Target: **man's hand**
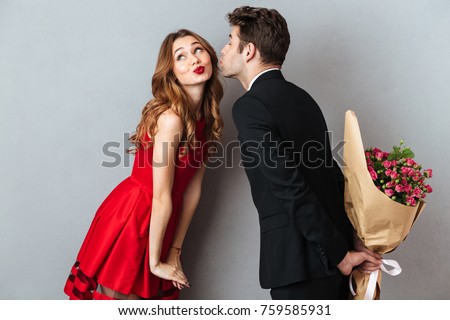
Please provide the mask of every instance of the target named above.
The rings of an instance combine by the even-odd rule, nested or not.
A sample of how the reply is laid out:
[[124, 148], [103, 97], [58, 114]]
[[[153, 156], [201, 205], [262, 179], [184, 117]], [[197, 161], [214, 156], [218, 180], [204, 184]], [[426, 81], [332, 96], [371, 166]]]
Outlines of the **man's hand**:
[[[382, 256], [379, 254], [365, 247], [361, 239], [355, 234], [354, 235], [353, 240], [355, 248], [355, 251], [360, 252], [364, 252], [370, 255], [375, 258], [380, 262], [381, 262]], [[381, 264], [380, 265], [371, 263], [373, 262], [367, 261], [366, 261], [364, 262], [358, 266], [358, 269], [363, 273], [369, 274], [379, 269]]]
[[[371, 263], [378, 268], [382, 265], [381, 259], [378, 259], [371, 255], [365, 252], [361, 252], [349, 251], [341, 262], [337, 266], [341, 273], [345, 275], [349, 275], [352, 271], [354, 267], [358, 266], [366, 261]], [[368, 270], [366, 273], [370, 273]]]

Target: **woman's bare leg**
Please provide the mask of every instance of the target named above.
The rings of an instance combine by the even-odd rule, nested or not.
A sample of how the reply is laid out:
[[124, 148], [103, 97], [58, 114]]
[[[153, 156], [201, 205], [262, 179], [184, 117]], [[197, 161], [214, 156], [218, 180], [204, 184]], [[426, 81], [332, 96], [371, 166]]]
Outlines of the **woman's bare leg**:
[[101, 293], [107, 296], [117, 300], [139, 300], [142, 298], [132, 293], [128, 295], [124, 294], [121, 293], [106, 287], [99, 285]]

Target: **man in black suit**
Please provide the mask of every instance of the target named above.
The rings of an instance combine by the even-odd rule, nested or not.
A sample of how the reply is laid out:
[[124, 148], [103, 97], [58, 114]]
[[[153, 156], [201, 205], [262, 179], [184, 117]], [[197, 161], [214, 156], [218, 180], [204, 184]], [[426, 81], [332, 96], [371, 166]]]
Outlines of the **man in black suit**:
[[351, 251], [353, 230], [344, 210], [343, 199], [343, 179], [342, 174], [331, 154], [326, 123], [319, 107], [309, 94], [295, 85], [285, 80], [280, 70], [289, 46], [290, 38], [286, 21], [276, 10], [243, 6], [226, 15], [232, 27], [229, 42], [221, 51], [220, 65], [224, 76], [238, 79], [247, 91], [233, 106], [233, 119], [238, 130], [242, 159], [251, 188], [253, 200], [258, 212], [261, 232], [260, 265], [260, 283], [263, 288], [271, 288], [271, 299], [346, 299], [348, 295], [348, 283], [345, 276], [349, 275], [353, 268], [362, 264], [362, 271], [368, 272], [378, 269], [381, 262], [378, 255], [365, 249], [359, 252]]

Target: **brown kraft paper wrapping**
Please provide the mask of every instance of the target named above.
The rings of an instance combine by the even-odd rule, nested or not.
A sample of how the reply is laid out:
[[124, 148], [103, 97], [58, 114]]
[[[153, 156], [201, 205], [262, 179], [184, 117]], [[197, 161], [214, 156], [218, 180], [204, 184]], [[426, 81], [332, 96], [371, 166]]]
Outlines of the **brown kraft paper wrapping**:
[[[366, 247], [381, 254], [391, 252], [403, 242], [411, 230], [413, 225], [425, 206], [425, 202], [420, 202], [417, 206], [413, 207], [401, 204], [389, 198], [375, 186], [367, 168], [361, 134], [356, 116], [353, 111], [348, 110], [345, 115], [345, 123], [344, 138], [345, 142], [343, 155], [344, 163], [343, 171], [345, 179], [344, 203], [346, 212], [358, 236], [363, 242]], [[352, 299], [363, 299], [366, 292], [369, 276], [355, 269], [352, 274], [353, 283], [356, 288], [356, 294]], [[376, 289], [372, 299], [380, 299], [381, 272], [379, 272]]]

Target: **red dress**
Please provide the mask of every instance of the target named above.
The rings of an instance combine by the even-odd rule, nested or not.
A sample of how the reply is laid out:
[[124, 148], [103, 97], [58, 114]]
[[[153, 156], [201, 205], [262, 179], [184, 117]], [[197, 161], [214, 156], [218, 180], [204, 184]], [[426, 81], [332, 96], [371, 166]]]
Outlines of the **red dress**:
[[[133, 293], [140, 297], [147, 299], [178, 299], [179, 291], [173, 286], [172, 281], [163, 280], [152, 274], [149, 267], [149, 227], [152, 204], [152, 189], [153, 185], [152, 164], [153, 147], [137, 151], [131, 175], [123, 181], [111, 192], [98, 209], [78, 254], [77, 259], [67, 280], [64, 291], [71, 299], [109, 299], [97, 291], [98, 284], [126, 295]], [[182, 196], [189, 182], [201, 164], [203, 157], [203, 147], [205, 142], [204, 131], [205, 123], [204, 119], [196, 123], [196, 134], [197, 141], [201, 141], [201, 145], [191, 149], [185, 154], [177, 156], [172, 194], [173, 210], [167, 227], [162, 246], [161, 257], [163, 261], [167, 255], [172, 242], [181, 211]]]

